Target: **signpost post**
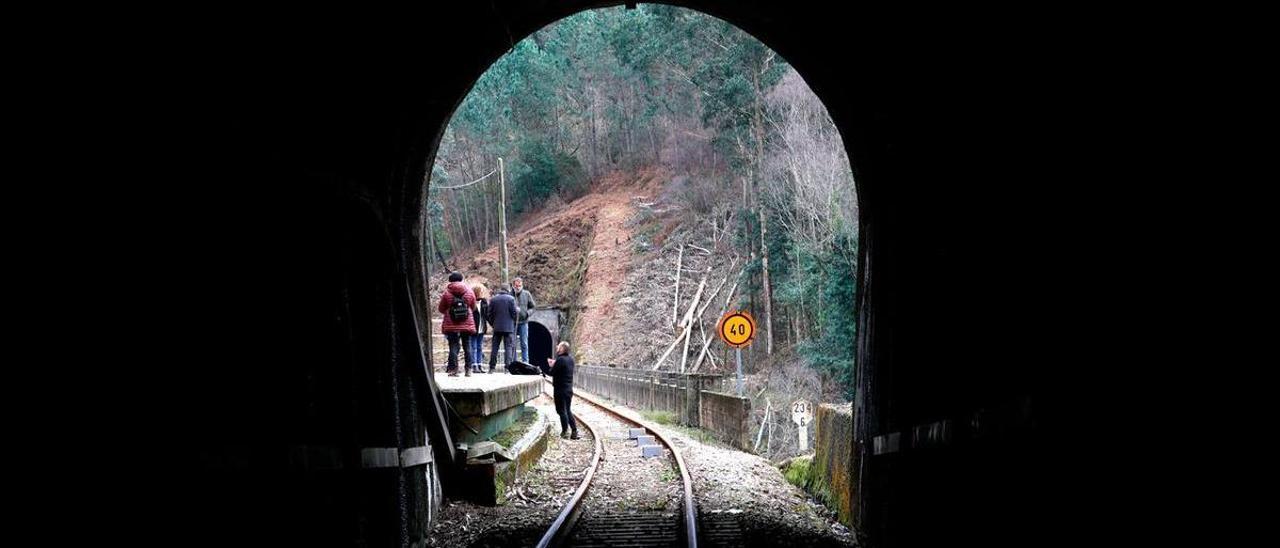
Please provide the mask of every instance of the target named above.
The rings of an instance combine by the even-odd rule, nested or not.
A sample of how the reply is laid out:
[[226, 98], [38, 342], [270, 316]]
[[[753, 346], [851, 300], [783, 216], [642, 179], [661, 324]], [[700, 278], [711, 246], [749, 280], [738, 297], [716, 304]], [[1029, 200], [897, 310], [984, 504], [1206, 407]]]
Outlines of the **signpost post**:
[[507, 235], [505, 219], [505, 209], [506, 205], [505, 192], [505, 169], [503, 159], [499, 156], [498, 164], [501, 198], [499, 204], [499, 213], [501, 244], [502, 250], [501, 255], [502, 279], [503, 283], [509, 284], [510, 282], [508, 267], [509, 262], [509, 258], [507, 246]]
[[717, 332], [721, 340], [727, 345], [736, 349], [737, 383], [738, 395], [743, 397], [745, 389], [742, 370], [741, 353], [742, 348], [750, 345], [755, 335], [755, 323], [750, 314], [744, 311], [733, 311], [725, 314], [720, 320], [717, 327]]
[[803, 452], [808, 450], [807, 424], [812, 420], [812, 413], [811, 404], [805, 400], [798, 400], [793, 403], [791, 408], [793, 421], [799, 426], [799, 442], [800, 450]]

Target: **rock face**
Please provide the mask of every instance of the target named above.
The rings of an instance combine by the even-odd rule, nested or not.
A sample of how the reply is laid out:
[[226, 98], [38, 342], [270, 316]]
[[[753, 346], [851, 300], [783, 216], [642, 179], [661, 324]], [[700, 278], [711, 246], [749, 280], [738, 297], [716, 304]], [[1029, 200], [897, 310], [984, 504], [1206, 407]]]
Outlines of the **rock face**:
[[841, 522], [852, 527], [852, 508], [854, 479], [853, 422], [852, 404], [821, 404], [818, 409], [817, 415], [815, 452], [812, 464], [809, 491], [825, 501], [838, 515]]

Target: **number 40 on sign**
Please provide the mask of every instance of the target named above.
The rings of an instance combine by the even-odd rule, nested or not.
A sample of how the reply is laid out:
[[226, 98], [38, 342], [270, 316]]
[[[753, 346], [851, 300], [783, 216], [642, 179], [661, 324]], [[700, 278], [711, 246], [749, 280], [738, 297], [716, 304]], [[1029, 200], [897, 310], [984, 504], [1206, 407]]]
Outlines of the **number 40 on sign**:
[[737, 375], [737, 389], [739, 397], [744, 394], [744, 384], [741, 361], [741, 349], [750, 345], [755, 333], [755, 321], [747, 311], [735, 311], [726, 313], [719, 321], [716, 330], [720, 339], [729, 347], [737, 349], [736, 355]]
[[720, 320], [716, 330], [720, 338], [727, 346], [739, 349], [750, 345], [754, 337], [755, 331], [755, 323], [750, 314], [744, 311], [727, 312]]

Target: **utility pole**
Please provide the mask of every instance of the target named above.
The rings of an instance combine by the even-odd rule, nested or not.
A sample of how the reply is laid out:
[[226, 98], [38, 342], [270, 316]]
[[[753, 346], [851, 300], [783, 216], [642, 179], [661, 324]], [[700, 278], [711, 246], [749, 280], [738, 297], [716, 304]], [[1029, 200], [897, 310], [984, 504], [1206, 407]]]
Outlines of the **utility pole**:
[[428, 257], [426, 263], [428, 267], [427, 271], [430, 271], [429, 265], [432, 260], [436, 258], [436, 248], [434, 230], [431, 219], [428, 217], [426, 225], [427, 229], [428, 247], [429, 256]]
[[762, 268], [765, 310], [766, 354], [771, 356], [773, 344], [772, 327], [772, 299], [769, 272], [769, 256], [766, 238], [767, 230], [765, 217], [763, 213], [763, 207], [761, 204], [757, 209], [760, 225], [762, 260]]
[[501, 243], [502, 248], [501, 263], [503, 274], [503, 283], [506, 284], [510, 283], [508, 267], [509, 261], [507, 246], [507, 232], [505, 218], [505, 209], [506, 205], [505, 190], [505, 175], [503, 159], [498, 157], [501, 196], [499, 212]]

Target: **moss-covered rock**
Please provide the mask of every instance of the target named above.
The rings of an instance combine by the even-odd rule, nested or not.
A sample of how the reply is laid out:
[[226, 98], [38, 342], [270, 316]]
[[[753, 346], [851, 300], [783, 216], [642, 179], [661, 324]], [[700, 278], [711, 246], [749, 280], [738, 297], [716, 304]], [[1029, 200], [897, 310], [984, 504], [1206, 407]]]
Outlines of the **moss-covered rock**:
[[538, 411], [530, 406], [521, 406], [519, 416], [513, 424], [492, 438], [493, 441], [507, 448], [513, 447], [518, 440], [538, 421]]
[[811, 475], [813, 454], [794, 457], [787, 459], [779, 464], [779, 468], [787, 480], [797, 486], [808, 490], [811, 482]]

